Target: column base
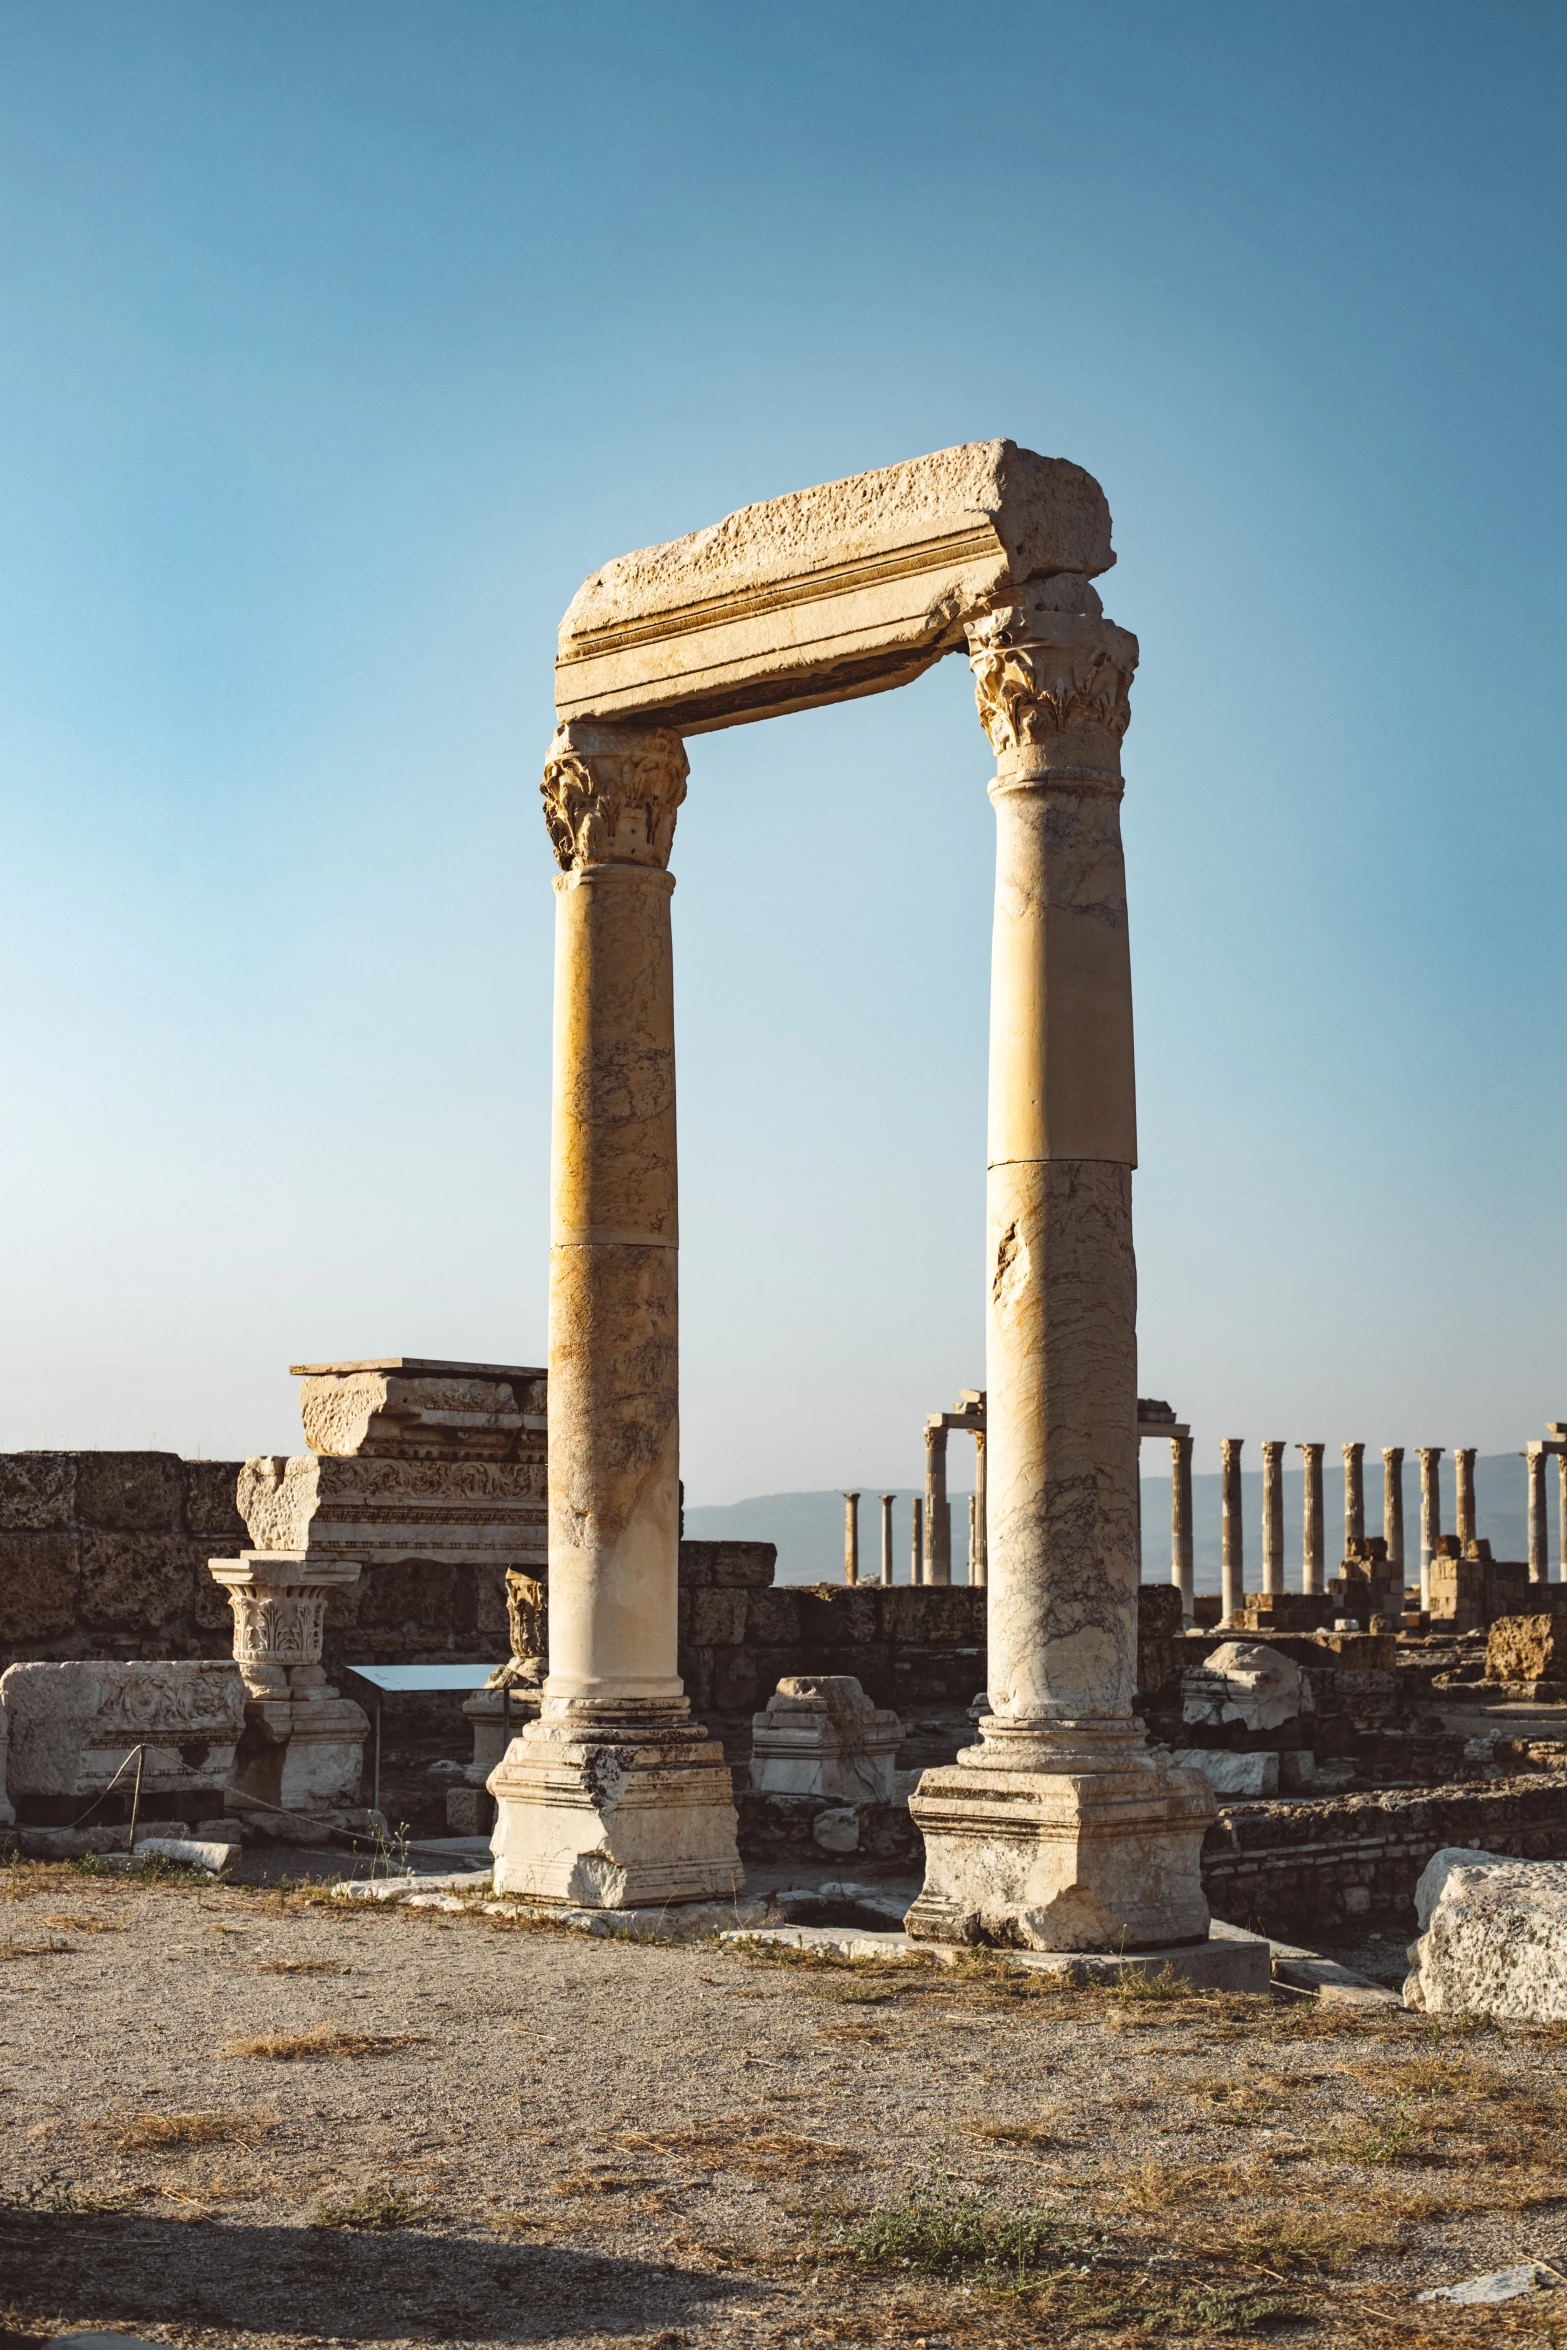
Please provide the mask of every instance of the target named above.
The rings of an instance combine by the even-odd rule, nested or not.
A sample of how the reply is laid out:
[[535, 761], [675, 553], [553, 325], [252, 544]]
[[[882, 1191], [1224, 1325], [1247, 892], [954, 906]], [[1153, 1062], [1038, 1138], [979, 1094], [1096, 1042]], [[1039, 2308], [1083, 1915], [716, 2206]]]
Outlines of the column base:
[[925, 1772], [909, 1806], [927, 1846], [925, 1883], [905, 1922], [910, 1936], [929, 1941], [1056, 1951], [1154, 1950], [1206, 1938], [1210, 1916], [1200, 1877], [1201, 1842], [1217, 1808], [1201, 1774], [1175, 1767], [1164, 1752], [1148, 1750], [1139, 1723], [1021, 1724], [986, 1717], [980, 1746], [964, 1750], [955, 1765]]
[[517, 1736], [487, 1782], [498, 1806], [492, 1842], [496, 1892], [570, 1908], [629, 1909], [736, 1896], [742, 1883], [731, 1778], [720, 1744], [692, 1720], [684, 1698], [616, 1708], [546, 1698], [544, 1715]]

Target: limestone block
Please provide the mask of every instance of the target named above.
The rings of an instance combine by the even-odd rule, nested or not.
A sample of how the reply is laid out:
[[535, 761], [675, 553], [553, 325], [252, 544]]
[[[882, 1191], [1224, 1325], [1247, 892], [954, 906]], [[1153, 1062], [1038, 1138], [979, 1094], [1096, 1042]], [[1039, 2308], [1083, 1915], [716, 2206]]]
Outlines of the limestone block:
[[640, 1707], [640, 1720], [598, 1726], [566, 1710], [531, 1724], [490, 1777], [498, 1814], [492, 1840], [496, 1891], [554, 1905], [607, 1909], [735, 1897], [741, 1884], [733, 1794], [721, 1747], [686, 1717], [683, 1700]]
[[15, 1812], [8, 1799], [7, 1784], [8, 1754], [8, 1717], [4, 1704], [0, 1702], [0, 1827], [14, 1824]]
[[800, 1614], [797, 1591], [788, 1588], [751, 1591], [747, 1599], [747, 1637], [760, 1649], [772, 1647], [793, 1648], [799, 1644], [801, 1637]]
[[1491, 1625], [1487, 1639], [1486, 1679], [1504, 1682], [1567, 1680], [1567, 1621], [1555, 1613], [1505, 1616]]
[[1311, 1690], [1299, 1666], [1271, 1646], [1231, 1640], [1211, 1651], [1202, 1665], [1187, 1668], [1182, 1677], [1183, 1718], [1187, 1724], [1225, 1725], [1236, 1721], [1257, 1732], [1280, 1727], [1311, 1707]]
[[202, 1543], [239, 1549], [245, 1542], [245, 1529], [238, 1508], [236, 1494], [240, 1462], [198, 1459], [183, 1461], [186, 1489], [186, 1523], [192, 1536]]
[[544, 1369], [448, 1364], [403, 1358], [395, 1362], [294, 1367], [302, 1376], [300, 1403], [305, 1440], [313, 1452], [328, 1456], [511, 1460], [535, 1448], [546, 1432]]
[[241, 1817], [258, 1805], [258, 1824], [267, 1835], [283, 1834], [278, 1812], [335, 1817], [359, 1804], [369, 1719], [359, 1706], [327, 1687], [297, 1698], [249, 1698], [244, 1708], [245, 1732], [225, 1799], [226, 1808]]
[[1518, 1856], [1502, 1855], [1476, 1847], [1444, 1846], [1432, 1856], [1417, 1881], [1413, 1897], [1419, 1934], [1425, 1932], [1454, 1866], [1474, 1868], [1492, 1865], [1512, 1866]]
[[9, 1734], [7, 1763], [8, 1791], [12, 1801], [24, 1794], [63, 1798], [77, 1791], [83, 1748], [99, 1705], [98, 1667], [84, 1662], [14, 1664], [0, 1678], [0, 1704], [5, 1710]]
[[1237, 1798], [1256, 1798], [1272, 1796], [1278, 1792], [1280, 1781], [1280, 1757], [1276, 1752], [1236, 1752], [1220, 1749], [1184, 1748], [1179, 1750], [1179, 1759], [1183, 1767], [1201, 1771], [1216, 1795]]
[[1060, 571], [1097, 575], [1113, 563], [1108, 510], [1097, 482], [1073, 465], [998, 441], [964, 446], [743, 509], [710, 528], [612, 561], [583, 584], [561, 623], [555, 697], [561, 718], [649, 719], [690, 734], [875, 692], [907, 682], [963, 642], [964, 621], [990, 606], [1010, 585]]
[[371, 1570], [411, 1559], [460, 1567], [488, 1566], [538, 1571], [547, 1564], [545, 1460], [418, 1459], [311, 1455], [298, 1457], [262, 1456], [245, 1461], [238, 1480], [238, 1505], [257, 1550], [303, 1552], [311, 1562], [353, 1558]]
[[73, 1528], [76, 1520], [75, 1492], [77, 1455], [57, 1451], [0, 1455], [0, 1530], [65, 1532]]
[[813, 1824], [812, 1832], [815, 1843], [826, 1851], [839, 1854], [851, 1853], [859, 1850], [860, 1838], [859, 1812], [855, 1806], [849, 1805], [821, 1812]]
[[[138, 1746], [142, 1747], [143, 1794], [221, 1789], [231, 1776], [244, 1723], [245, 1691], [239, 1668], [229, 1659], [163, 1662], [96, 1661], [91, 1668], [97, 1682], [97, 1706], [83, 1742], [76, 1792], [91, 1792], [108, 1785]], [[120, 1786], [129, 1786], [129, 1771]]]
[[1495, 1860], [1476, 1854], [1451, 1858], [1424, 1933], [1413, 1948], [1417, 1966], [1405, 1989], [1406, 2003], [1431, 2013], [1468, 2012], [1542, 2024], [1567, 2021], [1567, 1862]]
[[17, 1531], [0, 1533], [0, 1641], [13, 1645], [57, 1638], [70, 1632], [75, 1625], [78, 1587], [78, 1563], [75, 1539], [64, 1533]]
[[760, 1793], [833, 1797], [847, 1803], [892, 1801], [897, 1756], [902, 1734], [897, 1714], [874, 1707], [857, 1679], [850, 1676], [817, 1675], [785, 1678], [753, 1723], [751, 1786]]
[[499, 1685], [499, 1676], [493, 1676], [491, 1685], [477, 1692], [465, 1702], [461, 1710], [472, 1726], [473, 1753], [465, 1774], [472, 1786], [485, 1788], [490, 1775], [502, 1759], [510, 1739], [521, 1735], [529, 1721], [539, 1719], [542, 1703], [542, 1683], [536, 1680], [530, 1683], [513, 1680], [508, 1690]]
[[140, 1638], [183, 1628], [190, 1618], [198, 1569], [198, 1552], [188, 1537], [180, 1533], [105, 1531], [84, 1527], [79, 1539], [81, 1570], [81, 1620], [87, 1629], [133, 1632]]
[[740, 1645], [746, 1638], [748, 1595], [743, 1589], [697, 1590], [689, 1595], [689, 1637], [694, 1644], [706, 1647], [731, 1647]]
[[185, 1490], [184, 1463], [172, 1452], [104, 1452], [77, 1454], [76, 1513], [82, 1526], [123, 1533], [177, 1534], [181, 1530]]

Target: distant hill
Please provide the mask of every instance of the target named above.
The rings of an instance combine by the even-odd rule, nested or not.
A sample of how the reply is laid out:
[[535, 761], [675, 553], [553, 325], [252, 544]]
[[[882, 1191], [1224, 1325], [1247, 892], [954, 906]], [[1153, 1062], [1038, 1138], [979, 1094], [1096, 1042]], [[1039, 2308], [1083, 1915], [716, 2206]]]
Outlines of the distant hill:
[[[777, 1581], [788, 1584], [842, 1580], [844, 1499], [835, 1491], [800, 1491], [759, 1496], [722, 1506], [686, 1505], [685, 1531], [695, 1539], [767, 1539], [778, 1545]], [[1526, 1476], [1521, 1456], [1483, 1456], [1476, 1462], [1477, 1530], [1490, 1540], [1497, 1559], [1526, 1559]], [[1196, 1589], [1220, 1590], [1221, 1479], [1215, 1473], [1192, 1478]], [[1143, 1577], [1151, 1582], [1168, 1580], [1170, 1488], [1168, 1476], [1143, 1478]], [[1243, 1473], [1246, 1587], [1261, 1587], [1261, 1469]], [[1286, 1587], [1299, 1589], [1304, 1475], [1299, 1468], [1285, 1472]], [[1325, 1463], [1326, 1555], [1330, 1571], [1341, 1555], [1342, 1469], [1336, 1454]], [[876, 1493], [865, 1493], [860, 1504], [861, 1574], [866, 1580], [879, 1577], [880, 1512]], [[1404, 1466], [1406, 1557], [1411, 1579], [1419, 1572], [1419, 1488], [1418, 1463], [1411, 1454]], [[909, 1581], [911, 1488], [900, 1490], [894, 1506], [894, 1569], [897, 1582]], [[954, 1577], [964, 1580], [967, 1536], [967, 1489], [952, 1489]], [[1380, 1455], [1368, 1455], [1366, 1470], [1367, 1532], [1381, 1533], [1382, 1467]], [[1443, 1526], [1451, 1532], [1454, 1510], [1451, 1462], [1443, 1459]], [[1553, 1573], [1559, 1552], [1554, 1472], [1549, 1483], [1549, 1528]]]

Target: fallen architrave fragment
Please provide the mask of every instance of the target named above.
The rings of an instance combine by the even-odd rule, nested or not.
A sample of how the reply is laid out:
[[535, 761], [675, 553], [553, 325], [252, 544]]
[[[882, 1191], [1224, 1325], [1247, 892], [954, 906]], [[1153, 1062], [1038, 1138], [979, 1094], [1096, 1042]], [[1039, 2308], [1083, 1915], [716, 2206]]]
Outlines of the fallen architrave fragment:
[[138, 1839], [134, 1853], [117, 1853], [96, 1856], [97, 1869], [121, 1872], [133, 1871], [151, 1862], [199, 1870], [215, 1875], [224, 1874], [239, 1856], [242, 1847], [235, 1843], [171, 1837], [143, 1837]]
[[1532, 2291], [1552, 2289], [1567, 2281], [1560, 2272], [1540, 2262], [1528, 2261], [1515, 2267], [1420, 2293], [1416, 2298], [1421, 2302], [1443, 2300], [1461, 2304], [1496, 2304], [1520, 2297]]

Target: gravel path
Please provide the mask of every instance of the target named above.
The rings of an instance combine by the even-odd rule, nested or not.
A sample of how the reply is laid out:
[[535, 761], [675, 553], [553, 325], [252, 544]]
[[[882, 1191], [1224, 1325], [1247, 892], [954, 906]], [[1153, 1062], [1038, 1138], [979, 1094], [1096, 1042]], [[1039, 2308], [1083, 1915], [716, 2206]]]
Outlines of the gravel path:
[[0, 2344], [96, 2325], [188, 2344], [410, 2343], [683, 2345], [1095, 2343], [1312, 2333], [1331, 2342], [1544, 2341], [1551, 2298], [1496, 2313], [1420, 2308], [1415, 2291], [1530, 2258], [1567, 2262], [1567, 2186], [1559, 2174], [1567, 2051], [1557, 2033], [1437, 2032], [1417, 2018], [1338, 2014], [1309, 2002], [1074, 1993], [994, 1966], [874, 1968], [786, 1964], [720, 1948], [620, 1944], [471, 1915], [332, 1902], [318, 1890], [149, 1884], [23, 1862], [0, 1874]]

